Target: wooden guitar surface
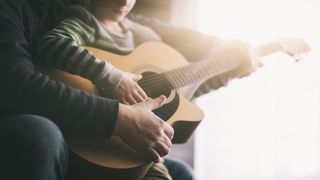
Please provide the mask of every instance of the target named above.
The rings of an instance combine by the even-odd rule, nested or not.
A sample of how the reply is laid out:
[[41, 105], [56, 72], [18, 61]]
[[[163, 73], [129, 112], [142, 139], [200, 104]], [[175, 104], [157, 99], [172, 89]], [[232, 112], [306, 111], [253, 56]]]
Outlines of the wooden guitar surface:
[[[118, 172], [119, 178], [139, 179], [143, 176], [152, 163], [142, 154], [134, 150], [128, 146], [118, 137], [112, 137], [111, 140], [106, 140], [95, 137], [67, 136], [67, 142], [71, 149], [79, 156], [89, 162], [113, 171]], [[134, 73], [143, 73], [143, 78], [150, 78], [150, 76], [188, 65], [188, 63], [182, 55], [172, 48], [164, 44], [157, 42], [149, 42], [143, 44], [130, 54], [125, 56], [118, 55], [94, 48], [85, 47], [98, 58], [106, 61], [116, 67], [124, 71], [128, 71]], [[162, 107], [154, 111], [158, 116], [172, 125], [175, 130], [175, 136], [172, 143], [182, 143], [186, 142], [200, 122], [204, 117], [202, 110], [190, 102], [180, 93], [180, 88], [168, 91], [155, 93], [157, 94], [148, 93], [150, 90], [144, 89], [147, 93], [149, 97], [155, 97], [160, 94], [166, 94], [167, 98], [166, 104]], [[48, 75], [55, 80], [61, 81], [75, 88], [83, 90], [99, 96], [99, 92], [94, 84], [90, 81], [79, 76], [60, 71], [55, 69], [41, 68], [41, 71]], [[163, 84], [159, 84], [159, 89], [166, 89]], [[145, 83], [148, 83], [146, 79]]]

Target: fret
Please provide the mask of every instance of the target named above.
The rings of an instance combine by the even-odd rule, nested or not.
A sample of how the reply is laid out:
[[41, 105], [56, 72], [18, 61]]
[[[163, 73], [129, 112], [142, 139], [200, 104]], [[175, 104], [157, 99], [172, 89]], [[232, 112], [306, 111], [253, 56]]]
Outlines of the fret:
[[195, 63], [165, 72], [164, 71], [163, 75], [168, 78], [173, 87], [173, 88], [177, 88], [185, 86], [198, 81], [202, 79], [224, 73], [235, 68], [241, 64], [238, 62], [231, 62], [227, 60], [222, 61], [208, 60], [204, 60], [199, 62]]
[[200, 75], [201, 79], [209, 77], [207, 76], [212, 74], [212, 72], [211, 72], [213, 68], [211, 66], [213, 65], [209, 64], [209, 65], [205, 63], [203, 63], [200, 65], [204, 68], [202, 69], [204, 70], [200, 71]]
[[181, 83], [180, 85], [183, 86], [188, 82], [188, 74], [186, 69], [190, 66], [185, 66], [181, 68], [176, 71], [180, 78], [181, 79], [179, 79]]
[[190, 68], [194, 75], [193, 77], [192, 74], [188, 75], [192, 78], [192, 82], [193, 82], [197, 81], [203, 78], [204, 76], [204, 70], [206, 67], [202, 64], [204, 63], [197, 63], [199, 64], [194, 64], [192, 68]]
[[165, 72], [166, 73], [162, 73], [169, 79], [170, 82], [175, 88], [182, 87], [189, 84], [194, 82], [202, 78], [202, 75], [198, 75], [201, 74], [204, 66], [203, 67], [202, 63], [194, 63], [187, 66], [184, 66], [180, 68]]
[[191, 83], [189, 82], [194, 82], [196, 74], [194, 73], [193, 72], [194, 68], [191, 64], [190, 66], [186, 66], [179, 70], [179, 71], [182, 75], [183, 73], [184, 81], [183, 85], [186, 85]]
[[182, 68], [179, 68], [175, 71], [172, 71], [172, 75], [173, 74], [175, 78], [174, 81], [176, 81], [176, 83], [179, 87], [183, 86], [183, 82], [182, 77], [179, 72], [180, 71], [178, 70]]
[[177, 79], [178, 79], [174, 73], [174, 71], [168, 71], [162, 74], [166, 77], [167, 77], [170, 82], [174, 88], [176, 88], [180, 87], [179, 82]]

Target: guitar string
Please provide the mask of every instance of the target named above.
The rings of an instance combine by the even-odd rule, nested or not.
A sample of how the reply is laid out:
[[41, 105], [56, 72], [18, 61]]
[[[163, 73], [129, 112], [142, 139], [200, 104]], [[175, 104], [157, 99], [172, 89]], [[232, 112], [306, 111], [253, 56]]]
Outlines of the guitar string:
[[[164, 79], [158, 77], [158, 79], [157, 83], [154, 83], [154, 80], [153, 83], [145, 83], [141, 85], [140, 86], [145, 90], [147, 94], [151, 93], [152, 94], [157, 94], [163, 92], [163, 86], [160, 85], [168, 84], [166, 83], [168, 82]], [[190, 79], [189, 78], [189, 82], [191, 80], [191, 82], [195, 81], [195, 79]], [[185, 84], [185, 81], [182, 85], [180, 82], [179, 87], [180, 87]], [[175, 87], [171, 88], [165, 89], [168, 90], [175, 89]], [[205, 77], [204, 75], [203, 77]]]
[[141, 84], [139, 85], [142, 85], [156, 82], [158, 80], [156, 79], [161, 79], [162, 77], [167, 78], [165, 75], [165, 74], [170, 73], [168, 71], [160, 74], [156, 74], [150, 75], [145, 78], [143, 78]]
[[[189, 69], [198, 67], [199, 66], [203, 66], [207, 63], [205, 62], [204, 61], [206, 60], [203, 60], [203, 62], [194, 63], [190, 63], [189, 65], [184, 66], [171, 70], [167, 71], [161, 74], [163, 74], [168, 73], [176, 71], [181, 71], [183, 69], [189, 68]], [[156, 74], [154, 75], [158, 75], [160, 74]], [[151, 77], [153, 76], [151, 75], [150, 75]]]
[[[173, 89], [189, 83], [191, 79], [185, 79], [180, 82], [175, 81], [175, 79], [171, 77], [172, 81], [168, 80], [168, 77], [167, 77], [162, 74], [158, 74], [160, 75], [150, 78], [147, 79], [149, 80], [145, 80], [143, 79], [141, 83], [138, 84], [142, 87], [146, 87], [150, 88], [159, 86], [164, 85], [171, 85]], [[164, 76], [161, 76], [162, 75]], [[175, 82], [172, 82], [173, 81]]]
[[[173, 84], [169, 82], [171, 81], [165, 81], [167, 80], [162, 78], [168, 78], [166, 77], [161, 77], [161, 74], [158, 74], [154, 75], [150, 78], [148, 78], [148, 81], [140, 83], [139, 85], [144, 89], [149, 92], [152, 90], [158, 92], [163, 90], [163, 85], [169, 84], [173, 86], [173, 87], [169, 89], [174, 89], [178, 87], [182, 87], [184, 85], [188, 84], [188, 82], [194, 82], [202, 77], [202, 78], [205, 77], [203, 73], [200, 74], [196, 76], [199, 78], [195, 78], [192, 76], [188, 76], [188, 79], [184, 78], [182, 82], [180, 82]], [[171, 79], [172, 79], [174, 80], [175, 79], [171, 77]], [[169, 76], [171, 76], [170, 74]], [[175, 82], [177, 82], [176, 80]]]
[[154, 91], [160, 89], [158, 90], [169, 89], [174, 89], [174, 87], [169, 87], [168, 89], [168, 86], [164, 87], [162, 86], [168, 84], [166, 81], [162, 80], [161, 80], [157, 83], [159, 84], [147, 84], [140, 87], [146, 91], [152, 91], [150, 90]]
[[[187, 69], [189, 72], [191, 68], [190, 66], [187, 66], [183, 67], [176, 69], [164, 72], [165, 73], [149, 75], [148, 77], [144, 78], [143, 77], [143, 82], [139, 85], [143, 85], [151, 82], [154, 83], [155, 79], [157, 79], [162, 75], [166, 78], [168, 77], [165, 75], [168, 75], [172, 81], [173, 81], [177, 82], [176, 78], [172, 78], [172, 75], [170, 74], [179, 74], [180, 77], [186, 77], [186, 76], [180, 75], [183, 73], [179, 72]], [[187, 78], [179, 78], [184, 82], [180, 83], [176, 83], [179, 84], [186, 84], [185, 79]], [[188, 80], [188, 83], [193, 76], [188, 76], [187, 82]], [[196, 66], [196, 68], [198, 68], [201, 66]], [[192, 82], [194, 81], [196, 80], [192, 80]], [[198, 71], [201, 72], [203, 71]], [[197, 65], [199, 65], [198, 63]], [[170, 80], [169, 81], [170, 83]]]
[[[143, 87], [143, 88], [147, 94], [151, 95], [160, 94], [165, 91], [164, 90], [162, 87], [161, 87], [157, 85], [148, 84], [151, 86], [147, 87]], [[165, 89], [168, 90], [177, 89], [175, 88], [167, 88], [169, 89]], [[152, 86], [157, 88], [153, 88], [153, 89], [149, 87], [153, 87]]]
[[[165, 82], [166, 78], [165, 76], [161, 76], [161, 74], [156, 74], [158, 75], [151, 78], [147, 78], [147, 80], [143, 79], [142, 79], [140, 83], [138, 83], [142, 88], [142, 86], [144, 87], [154, 85], [160, 85], [162, 84], [158, 82], [160, 81]], [[172, 85], [169, 80], [168, 83]]]
[[[157, 84], [157, 82], [162, 80], [162, 77], [163, 77], [167, 79], [168, 79], [169, 83], [175, 87], [175, 88], [180, 87], [183, 85], [185, 85], [191, 82], [194, 82], [204, 77], [208, 74], [210, 74], [210, 70], [212, 66], [208, 66], [204, 67], [204, 71], [198, 71], [198, 75], [192, 76], [185, 76], [181, 75], [181, 70], [186, 70], [186, 68], [189, 72], [191, 68], [190, 66], [185, 66], [187, 67], [181, 67], [181, 68], [165, 72], [166, 73], [158, 74], [153, 74], [145, 78], [143, 78], [142, 82], [138, 85], [143, 86], [147, 86], [150, 84], [155, 84], [155, 86], [161, 85], [162, 84]], [[174, 75], [172, 75], [174, 71], [177, 72], [173, 74], [180, 74], [180, 77], [186, 77], [184, 78], [180, 78], [181, 81], [177, 81], [176, 78], [173, 78]], [[196, 68], [202, 68], [203, 64], [195, 64], [197, 65]], [[172, 80], [173, 82], [175, 84], [172, 84]], [[161, 74], [163, 76], [161, 77], [160, 78]], [[202, 65], [202, 66], [200, 66], [198, 65]], [[170, 81], [171, 78], [171, 83]]]

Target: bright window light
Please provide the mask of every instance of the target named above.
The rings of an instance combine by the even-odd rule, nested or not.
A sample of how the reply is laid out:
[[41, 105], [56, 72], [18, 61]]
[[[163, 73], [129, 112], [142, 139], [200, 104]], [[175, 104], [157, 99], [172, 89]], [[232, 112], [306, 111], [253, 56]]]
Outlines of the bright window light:
[[197, 131], [196, 144], [195, 168], [197, 176], [200, 180], [313, 180], [320, 179], [320, 31], [320, 0], [198, 0], [198, 29], [205, 33], [227, 38], [239, 38], [256, 45], [274, 40], [279, 37], [296, 37], [304, 39], [311, 45], [312, 52], [300, 62], [296, 63], [289, 56], [279, 53], [264, 58], [264, 67], [260, 69], [249, 77], [233, 81], [227, 86], [198, 99], [197, 103], [204, 109], [206, 117]]

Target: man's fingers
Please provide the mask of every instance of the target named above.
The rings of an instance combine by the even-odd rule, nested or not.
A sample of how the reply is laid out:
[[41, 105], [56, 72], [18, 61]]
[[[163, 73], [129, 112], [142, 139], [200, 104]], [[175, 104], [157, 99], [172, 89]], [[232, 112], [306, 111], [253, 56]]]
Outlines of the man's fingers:
[[173, 130], [172, 125], [171, 127], [168, 123], [164, 122], [164, 132], [169, 139], [172, 140], [172, 139], [174, 135], [174, 128]]
[[162, 157], [168, 154], [170, 150], [170, 148], [168, 146], [161, 142], [159, 142], [154, 146], [156, 147], [154, 147], [158, 154]]
[[262, 68], [264, 64], [263, 63], [260, 58], [259, 60], [258, 58], [257, 62], [258, 60], [257, 65], [260, 69], [261, 66]]
[[148, 99], [147, 103], [146, 101], [147, 105], [146, 103], [147, 107], [151, 110], [154, 110], [162, 106], [165, 101], [165, 99], [166, 99], [164, 95], [162, 95], [154, 99]]
[[162, 142], [169, 148], [171, 148], [172, 145], [171, 138], [166, 135], [164, 135], [163, 138]]
[[160, 162], [160, 158], [162, 158], [160, 156], [155, 149], [152, 148], [148, 149], [148, 150], [147, 154], [150, 159], [156, 163]]
[[311, 47], [307, 44], [306, 43], [305, 50], [307, 52], [311, 51]]

